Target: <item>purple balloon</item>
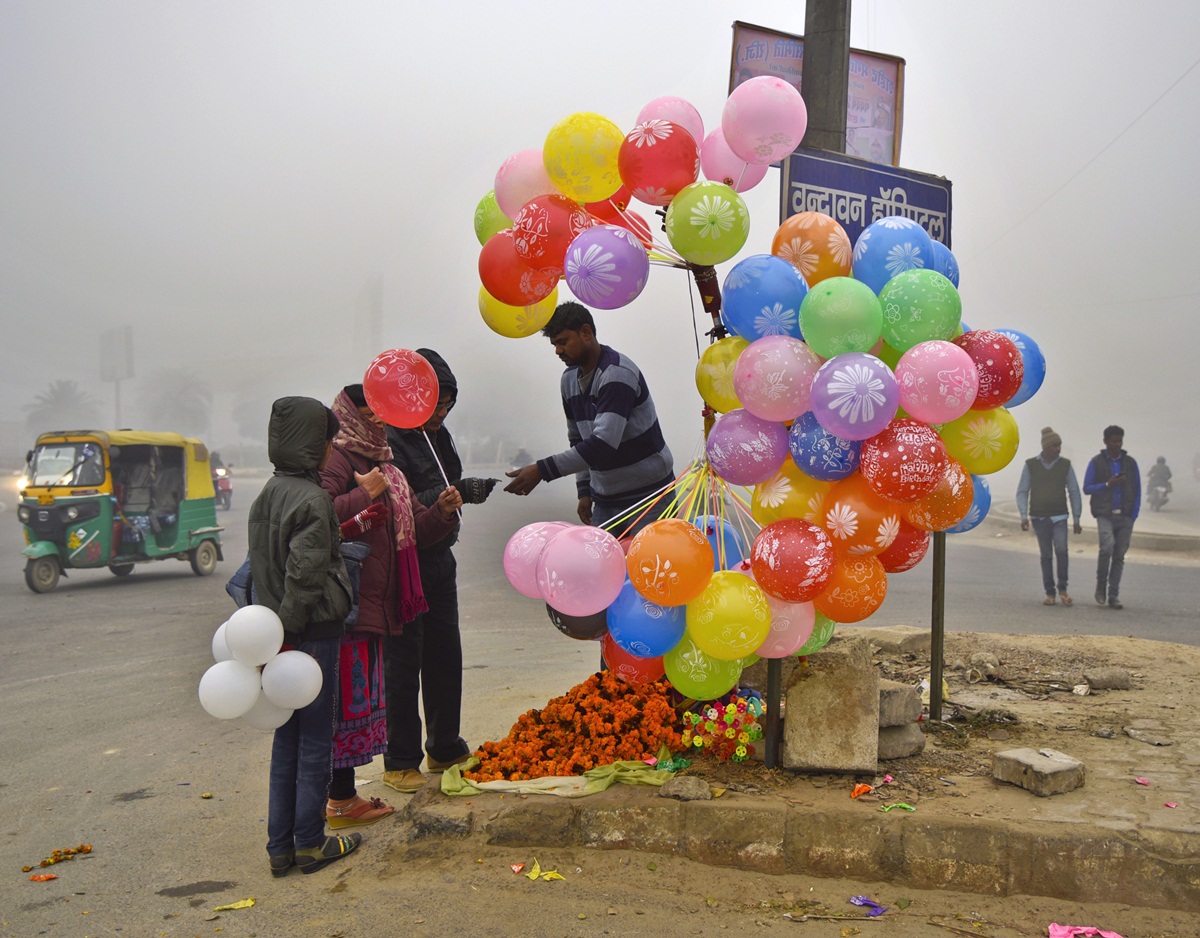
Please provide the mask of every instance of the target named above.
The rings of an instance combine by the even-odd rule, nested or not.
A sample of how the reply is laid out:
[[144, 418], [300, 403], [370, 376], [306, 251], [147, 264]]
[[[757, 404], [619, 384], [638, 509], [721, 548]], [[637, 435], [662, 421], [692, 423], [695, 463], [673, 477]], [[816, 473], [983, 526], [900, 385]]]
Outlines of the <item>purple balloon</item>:
[[564, 278], [573, 295], [583, 302], [595, 308], [614, 309], [627, 305], [641, 293], [647, 283], [649, 271], [649, 259], [646, 247], [629, 231], [617, 225], [598, 225], [583, 231], [572, 241], [566, 253], [564, 265]]
[[738, 408], [718, 417], [707, 438], [707, 455], [714, 472], [727, 482], [737, 485], [755, 485], [772, 477], [789, 455], [787, 429], [782, 423], [760, 419], [744, 409]]
[[831, 358], [822, 365], [813, 381], [812, 394], [812, 412], [822, 427], [836, 436], [851, 440], [864, 440], [882, 432], [897, 414], [899, 395], [897, 382], [890, 368], [876, 356], [863, 352], [849, 352]]

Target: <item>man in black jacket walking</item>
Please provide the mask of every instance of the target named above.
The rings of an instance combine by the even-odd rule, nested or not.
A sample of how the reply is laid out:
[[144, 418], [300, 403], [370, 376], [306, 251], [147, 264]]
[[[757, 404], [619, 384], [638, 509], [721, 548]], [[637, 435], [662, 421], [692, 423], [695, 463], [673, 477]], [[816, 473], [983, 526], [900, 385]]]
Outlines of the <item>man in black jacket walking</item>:
[[1085, 473], [1083, 490], [1090, 498], [1091, 513], [1096, 518], [1099, 536], [1099, 547], [1095, 598], [1097, 603], [1115, 609], [1123, 608], [1119, 595], [1125, 555], [1130, 543], [1133, 527], [1140, 511], [1141, 487], [1138, 464], [1123, 448], [1123, 428], [1111, 424], [1103, 433], [1105, 448], [1090, 461]]

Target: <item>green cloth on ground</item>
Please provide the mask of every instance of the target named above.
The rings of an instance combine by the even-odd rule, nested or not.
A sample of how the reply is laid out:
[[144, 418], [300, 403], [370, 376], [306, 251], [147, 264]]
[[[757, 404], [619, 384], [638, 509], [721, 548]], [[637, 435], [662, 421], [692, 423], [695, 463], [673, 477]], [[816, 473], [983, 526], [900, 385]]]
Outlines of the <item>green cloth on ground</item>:
[[503, 781], [473, 782], [462, 777], [462, 770], [470, 771], [480, 764], [478, 757], [473, 757], [463, 764], [452, 766], [442, 773], [441, 792], [450, 796], [476, 795], [491, 792], [529, 794], [549, 794], [567, 797], [579, 797], [603, 791], [615, 784], [642, 784], [660, 786], [674, 775], [670, 772], [657, 770], [654, 766], [638, 761], [621, 761], [592, 769], [580, 776], [556, 776], [520, 781]]

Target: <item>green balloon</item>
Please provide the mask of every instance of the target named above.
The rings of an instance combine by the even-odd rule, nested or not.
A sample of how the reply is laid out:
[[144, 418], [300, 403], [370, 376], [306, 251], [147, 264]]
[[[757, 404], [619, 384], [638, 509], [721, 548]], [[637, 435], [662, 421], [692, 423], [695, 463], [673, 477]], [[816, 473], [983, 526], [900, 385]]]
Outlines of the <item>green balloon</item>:
[[663, 655], [663, 663], [667, 678], [679, 693], [687, 697], [703, 701], [716, 699], [735, 687], [743, 670], [743, 659], [727, 661], [712, 657], [699, 648], [686, 633], [678, 644]]
[[903, 272], [889, 280], [880, 292], [879, 298], [883, 313], [882, 335], [886, 343], [902, 353], [922, 342], [932, 340], [950, 340], [958, 334], [961, 318], [961, 300], [957, 290], [948, 278], [934, 270], [915, 268]]
[[474, 229], [478, 240], [481, 245], [485, 244], [493, 235], [512, 226], [512, 221], [505, 215], [496, 202], [494, 190], [490, 190], [480, 201], [477, 205], [474, 217]]
[[883, 321], [883, 313], [879, 300], [868, 285], [851, 277], [831, 277], [818, 282], [805, 295], [800, 308], [800, 325], [804, 340], [815, 353], [826, 359], [848, 352], [869, 352], [879, 340]]
[[815, 623], [813, 631], [807, 642], [796, 652], [794, 656], [804, 656], [819, 650], [827, 645], [833, 636], [836, 623], [818, 611], [815, 616]]
[[668, 240], [677, 253], [686, 260], [699, 265], [714, 265], [730, 259], [745, 245], [749, 232], [749, 213], [743, 199], [732, 187], [714, 181], [704, 180], [686, 186], [673, 197], [666, 214], [665, 225]]

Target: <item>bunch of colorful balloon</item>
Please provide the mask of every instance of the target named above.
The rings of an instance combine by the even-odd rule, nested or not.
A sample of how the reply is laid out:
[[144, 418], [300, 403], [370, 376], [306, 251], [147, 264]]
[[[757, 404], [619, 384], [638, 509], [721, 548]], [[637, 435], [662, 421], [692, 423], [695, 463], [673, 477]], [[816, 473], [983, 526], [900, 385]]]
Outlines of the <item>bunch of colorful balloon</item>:
[[281, 651], [285, 631], [279, 617], [269, 608], [259, 605], [247, 605], [240, 608], [215, 631], [212, 642], [213, 664], [200, 679], [198, 691], [201, 706], [211, 715], [219, 719], [241, 718], [253, 728], [272, 731], [287, 722], [294, 710], [306, 706], [315, 700], [322, 686], [323, 678], [319, 665], [310, 655], [298, 650]]
[[[798, 90], [781, 79], [760, 76], [742, 84], [728, 96], [719, 126], [705, 135], [703, 121], [695, 106], [677, 97], [659, 97], [643, 107], [628, 134], [607, 117], [587, 112], [574, 113], [552, 126], [540, 149], [524, 149], [510, 156], [496, 172], [494, 188], [477, 203], [474, 229], [481, 244], [479, 309], [486, 324], [500, 335], [517, 338], [533, 335], [545, 325], [557, 304], [557, 284], [564, 279], [575, 298], [596, 309], [616, 309], [631, 303], [646, 286], [650, 265], [714, 265], [730, 259], [742, 249], [749, 235], [749, 214], [740, 194], [764, 179], [768, 166], [789, 154], [799, 144], [807, 125], [807, 111]], [[634, 199], [654, 208], [665, 208], [666, 244], [658, 238], [643, 216], [629, 206]]]

